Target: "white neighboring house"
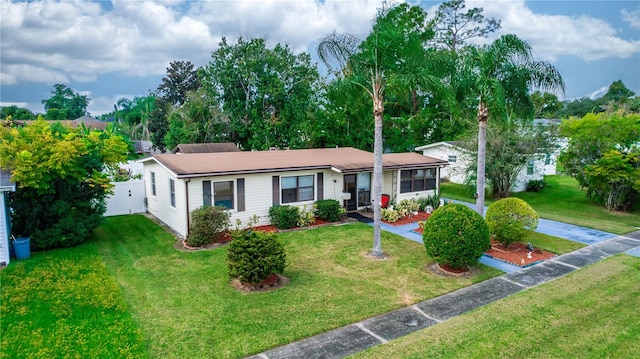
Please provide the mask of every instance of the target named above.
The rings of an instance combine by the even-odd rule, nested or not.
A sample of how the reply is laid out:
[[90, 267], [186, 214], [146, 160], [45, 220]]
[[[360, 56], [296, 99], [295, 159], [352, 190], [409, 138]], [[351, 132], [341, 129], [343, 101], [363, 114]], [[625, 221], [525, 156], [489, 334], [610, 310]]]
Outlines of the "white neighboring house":
[[[348, 211], [370, 208], [374, 154], [369, 152], [351, 148], [325, 148], [316, 149], [169, 154], [159, 154], [139, 161], [144, 164], [144, 172], [148, 212], [153, 215], [183, 237], [187, 237], [191, 211], [203, 206], [218, 205], [229, 208], [232, 224], [239, 218], [245, 225], [253, 215], [259, 216], [259, 225], [269, 224], [269, 207], [280, 205], [289, 205], [309, 208], [316, 200], [333, 199], [340, 201]], [[433, 195], [439, 186], [440, 170], [448, 162], [414, 153], [383, 154], [383, 194], [387, 194], [392, 201]]]
[[9, 170], [0, 169], [0, 266], [8, 265], [10, 263], [9, 238], [11, 234], [10, 215], [6, 200], [6, 193], [10, 191], [15, 191], [15, 183], [10, 181], [10, 176], [11, 174]]
[[[462, 148], [456, 145], [457, 142], [447, 141], [445, 142], [439, 142], [414, 148], [416, 151], [421, 152], [426, 156], [448, 161], [450, 165], [442, 169], [441, 174], [443, 179], [447, 180], [453, 183], [464, 184], [466, 177], [466, 169], [471, 165], [476, 166], [470, 163], [472, 157]], [[555, 174], [556, 153], [550, 156], [540, 156], [540, 158], [530, 161], [518, 174], [517, 178], [511, 190], [514, 192], [521, 192], [526, 190], [527, 183], [532, 180], [540, 180], [544, 178], [544, 175]]]

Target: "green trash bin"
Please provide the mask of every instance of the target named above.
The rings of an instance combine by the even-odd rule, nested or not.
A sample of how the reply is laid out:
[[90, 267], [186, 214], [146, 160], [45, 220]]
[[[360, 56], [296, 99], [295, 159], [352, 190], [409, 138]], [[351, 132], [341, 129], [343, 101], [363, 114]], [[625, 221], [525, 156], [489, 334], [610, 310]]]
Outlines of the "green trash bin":
[[26, 259], [30, 257], [30, 238], [28, 237], [21, 237], [13, 239], [13, 243], [14, 251], [16, 259], [20, 260], [22, 259]]

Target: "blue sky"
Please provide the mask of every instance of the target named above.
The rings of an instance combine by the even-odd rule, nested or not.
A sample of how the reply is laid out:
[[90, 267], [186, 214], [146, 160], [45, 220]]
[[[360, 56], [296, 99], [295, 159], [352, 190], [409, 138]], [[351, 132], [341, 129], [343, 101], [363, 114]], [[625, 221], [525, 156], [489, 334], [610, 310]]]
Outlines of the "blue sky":
[[[314, 53], [316, 42], [322, 35], [335, 31], [365, 36], [381, 0], [211, 0], [206, 2], [177, 0], [155, 1], [95, 1], [85, 0], [63, 1], [28, 1], [0, 0], [0, 104], [5, 105], [14, 104], [28, 108], [35, 112], [45, 112], [41, 101], [49, 97], [54, 83], [62, 83], [92, 99], [88, 109], [94, 116], [111, 111], [115, 102], [122, 97], [145, 96], [159, 85], [169, 63], [176, 60], [188, 60], [199, 66], [206, 65], [222, 36], [232, 40], [241, 35], [246, 38], [266, 36], [271, 44], [288, 43], [294, 51]], [[537, 59], [551, 62], [559, 69], [566, 83], [566, 100], [602, 93], [611, 82], [620, 79], [632, 90], [640, 94], [640, 1], [568, 1], [482, 0], [467, 2], [467, 7], [483, 7], [485, 16], [501, 20], [503, 28], [490, 39], [480, 39], [477, 43], [484, 43], [501, 34], [513, 33], [532, 44]], [[441, 1], [407, 1], [421, 5], [432, 16]]]

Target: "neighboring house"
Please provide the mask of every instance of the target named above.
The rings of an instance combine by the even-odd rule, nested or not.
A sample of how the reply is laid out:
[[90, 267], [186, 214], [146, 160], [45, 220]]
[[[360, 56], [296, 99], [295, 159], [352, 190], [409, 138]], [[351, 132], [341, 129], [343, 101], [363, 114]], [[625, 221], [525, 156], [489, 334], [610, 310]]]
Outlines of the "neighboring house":
[[[466, 179], [466, 169], [471, 165], [476, 165], [470, 163], [472, 157], [464, 149], [460, 147], [454, 142], [440, 142], [418, 147], [414, 150], [422, 152], [424, 156], [435, 158], [449, 162], [450, 165], [441, 171], [442, 179], [447, 180], [453, 183], [464, 184]], [[555, 156], [540, 156], [540, 158], [531, 161], [519, 172], [515, 182], [512, 187], [512, 192], [521, 192], [526, 190], [526, 184], [532, 180], [539, 180], [543, 179], [545, 174], [555, 174]]]
[[208, 143], [186, 144], [178, 144], [172, 153], [207, 153], [230, 152], [240, 152], [240, 150], [234, 143], [230, 142], [224, 143]]
[[10, 171], [8, 170], [0, 169], [0, 266], [8, 265], [10, 261], [9, 240], [11, 234], [10, 213], [7, 204], [6, 192], [15, 191], [15, 184], [10, 181]]
[[[190, 213], [201, 206], [220, 205], [229, 208], [232, 224], [239, 218], [245, 225], [253, 215], [259, 216], [259, 225], [270, 223], [268, 215], [270, 207], [279, 205], [310, 206], [317, 200], [332, 199], [340, 200], [347, 210], [353, 211], [370, 207], [374, 156], [369, 152], [351, 148], [316, 149], [179, 154], [162, 154], [140, 160], [144, 165], [144, 171], [148, 211], [184, 238], [188, 235]], [[422, 196], [432, 195], [439, 186], [440, 170], [448, 162], [414, 153], [383, 154], [383, 193], [389, 195], [393, 201]]]

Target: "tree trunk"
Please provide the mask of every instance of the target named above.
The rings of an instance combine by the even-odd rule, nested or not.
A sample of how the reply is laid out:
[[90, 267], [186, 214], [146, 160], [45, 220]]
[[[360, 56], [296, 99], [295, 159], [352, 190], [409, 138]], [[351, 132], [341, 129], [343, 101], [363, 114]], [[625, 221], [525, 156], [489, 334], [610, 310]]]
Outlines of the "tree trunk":
[[478, 107], [477, 117], [479, 125], [478, 134], [478, 151], [477, 174], [476, 203], [476, 211], [482, 216], [484, 216], [485, 190], [484, 192], [485, 184], [485, 170], [486, 148], [486, 134], [488, 118], [488, 110], [484, 102], [481, 100]]
[[382, 184], [382, 155], [383, 151], [382, 128], [382, 119], [384, 108], [380, 82], [375, 81], [373, 85], [374, 87], [373, 91], [374, 123], [374, 157], [373, 180], [373, 192], [374, 232], [373, 248], [371, 254], [375, 257], [383, 257], [381, 242], [381, 206]]

